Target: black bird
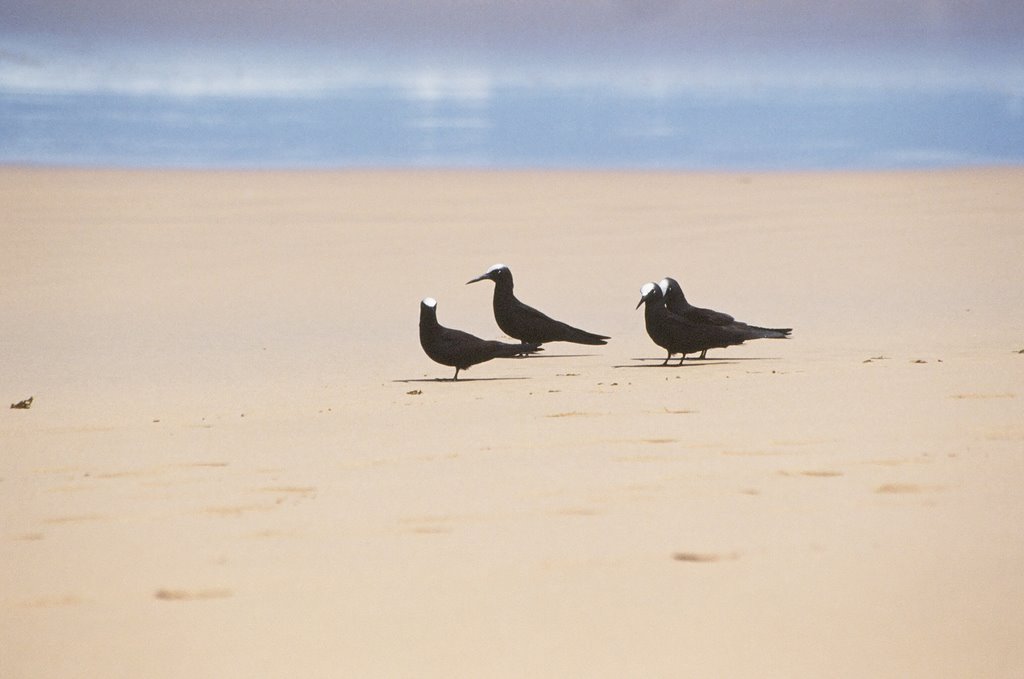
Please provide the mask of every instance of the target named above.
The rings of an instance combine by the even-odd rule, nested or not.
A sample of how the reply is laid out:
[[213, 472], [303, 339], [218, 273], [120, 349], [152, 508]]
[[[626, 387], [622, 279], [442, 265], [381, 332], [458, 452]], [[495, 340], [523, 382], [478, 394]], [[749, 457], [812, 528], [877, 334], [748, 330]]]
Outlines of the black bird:
[[720, 326], [698, 323], [670, 311], [665, 307], [663, 290], [656, 283], [647, 283], [641, 289], [641, 299], [637, 306], [645, 304], [645, 323], [648, 334], [655, 343], [667, 350], [668, 354], [663, 365], [667, 365], [673, 354], [681, 353], [680, 366], [686, 355], [711, 348], [741, 343], [750, 338], [745, 330], [728, 325]]
[[510, 269], [506, 265], [498, 264], [493, 266], [484, 274], [467, 282], [467, 284], [489, 279], [495, 283], [493, 298], [493, 310], [496, 321], [501, 330], [509, 336], [523, 342], [539, 344], [556, 341], [563, 341], [591, 345], [605, 345], [609, 337], [588, 332], [572, 327], [562, 322], [552, 319], [541, 312], [519, 301], [513, 294], [513, 278]]
[[771, 338], [789, 338], [792, 328], [767, 328], [749, 325], [735, 320], [731, 315], [710, 309], [702, 308], [691, 305], [687, 300], [678, 282], [674, 278], [666, 277], [659, 284], [663, 292], [665, 305], [668, 310], [695, 323], [706, 325], [731, 328], [740, 331], [745, 331], [746, 335], [737, 341], [733, 341], [728, 344], [714, 345], [702, 350], [700, 358], [705, 359], [707, 349], [714, 348], [722, 348], [731, 344], [739, 344], [748, 339]]
[[421, 345], [428, 357], [439, 363], [456, 368], [453, 381], [457, 379], [460, 370], [467, 369], [473, 365], [497, 358], [503, 358], [542, 351], [536, 343], [511, 344], [493, 340], [485, 340], [463, 331], [443, 327], [438, 323], [436, 315], [436, 300], [429, 297], [422, 300], [420, 307], [419, 336]]

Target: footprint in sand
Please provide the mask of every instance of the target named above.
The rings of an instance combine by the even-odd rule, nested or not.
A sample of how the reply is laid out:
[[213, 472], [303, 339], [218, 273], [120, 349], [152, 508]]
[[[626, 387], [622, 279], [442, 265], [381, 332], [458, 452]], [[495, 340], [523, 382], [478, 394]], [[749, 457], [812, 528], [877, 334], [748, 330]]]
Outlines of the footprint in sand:
[[844, 476], [843, 472], [832, 470], [804, 470], [796, 472], [786, 471], [784, 470], [779, 472], [780, 475], [788, 477], [802, 476], [816, 478], [830, 478]]
[[943, 486], [933, 485], [926, 485], [907, 483], [888, 483], [878, 486], [875, 490], [876, 493], [885, 494], [912, 494], [932, 492], [936, 492], [944, 490]]
[[294, 494], [306, 496], [315, 494], [317, 489], [311, 486], [277, 486], [273, 487], [263, 487], [259, 489], [260, 492], [289, 495]]
[[672, 559], [676, 561], [692, 563], [711, 563], [736, 560], [740, 558], [739, 552], [720, 553], [682, 552], [677, 552], [672, 555]]
[[83, 472], [82, 468], [74, 466], [68, 466], [64, 467], [42, 468], [33, 469], [33, 473], [39, 475], [68, 475], [77, 476]]
[[272, 502], [258, 502], [234, 505], [218, 505], [206, 507], [202, 510], [202, 514], [225, 517], [239, 517], [250, 513], [271, 511], [290, 500], [293, 504], [305, 499], [315, 498], [317, 488], [312, 486], [266, 486], [255, 489], [258, 493], [275, 496]]
[[452, 528], [448, 526], [433, 525], [426, 525], [410, 528], [409, 532], [420, 534], [446, 534], [452, 532]]
[[190, 590], [172, 589], [159, 589], [154, 593], [154, 597], [159, 600], [166, 601], [194, 601], [220, 599], [229, 598], [233, 596], [233, 592], [225, 588], [213, 588], [209, 589]]
[[105, 520], [106, 517], [95, 514], [85, 514], [81, 515], [73, 515], [52, 517], [43, 520], [43, 524], [54, 525], [71, 524]]
[[77, 492], [93, 490], [96, 486], [81, 484], [66, 484], [68, 485], [55, 486], [47, 489], [46, 492], [51, 493], [75, 493]]
[[87, 603], [87, 599], [71, 594], [60, 596], [52, 596], [42, 597], [22, 602], [22, 606], [28, 608], [45, 608], [68, 607], [81, 605]]
[[161, 468], [156, 467], [151, 468], [144, 468], [120, 471], [104, 472], [94, 474], [93, 477], [97, 479], [109, 480], [137, 478], [159, 476], [162, 472]]
[[202, 512], [202, 514], [225, 517], [239, 517], [245, 514], [253, 512], [263, 512], [272, 510], [276, 507], [278, 503], [272, 504], [256, 504], [242, 505], [220, 506], [213, 506], [205, 508]]
[[402, 526], [402, 532], [418, 534], [445, 534], [453, 532], [452, 522], [457, 519], [454, 517], [440, 515], [438, 516], [408, 517], [404, 518], [399, 521]]
[[1012, 428], [1006, 428], [989, 432], [984, 435], [984, 439], [991, 441], [1013, 441], [1024, 440], [1024, 429]]
[[317, 487], [307, 486], [274, 486], [272, 487], [264, 487], [257, 489], [262, 493], [272, 494], [276, 496], [275, 504], [280, 505], [289, 502], [292, 504], [296, 504], [304, 500], [316, 498]]
[[951, 395], [951, 398], [958, 400], [977, 400], [1000, 399], [1012, 399], [1016, 397], [1016, 393], [1007, 392], [1002, 393], [960, 393]]
[[632, 455], [623, 455], [612, 458], [614, 462], [625, 463], [633, 463], [642, 464], [676, 462], [684, 461], [679, 456], [667, 455], [645, 454], [634, 454]]
[[267, 529], [246, 534], [244, 537], [259, 540], [281, 539], [296, 538], [301, 536], [300, 531], [292, 531]]

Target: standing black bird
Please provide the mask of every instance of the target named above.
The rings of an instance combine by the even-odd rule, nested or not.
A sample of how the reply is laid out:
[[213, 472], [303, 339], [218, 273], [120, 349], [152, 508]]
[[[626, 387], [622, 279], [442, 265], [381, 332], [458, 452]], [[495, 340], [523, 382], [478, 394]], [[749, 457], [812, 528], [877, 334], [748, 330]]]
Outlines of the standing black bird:
[[496, 358], [512, 357], [543, 350], [535, 343], [512, 344], [493, 340], [484, 340], [468, 333], [458, 330], [443, 327], [438, 323], [436, 315], [436, 300], [428, 297], [422, 300], [420, 307], [419, 336], [421, 345], [428, 357], [439, 363], [456, 368], [453, 380], [457, 380], [459, 370]]
[[493, 298], [493, 311], [498, 326], [509, 336], [524, 342], [540, 344], [556, 341], [563, 341], [591, 345], [605, 345], [609, 337], [587, 332], [550, 318], [541, 312], [519, 301], [513, 294], [513, 278], [510, 269], [504, 265], [498, 264], [493, 266], [484, 274], [467, 282], [474, 283], [485, 279], [495, 282]]
[[681, 353], [680, 366], [687, 354], [705, 350], [709, 348], [738, 344], [750, 338], [745, 330], [731, 326], [720, 326], [697, 323], [670, 311], [665, 307], [663, 291], [659, 285], [647, 282], [641, 289], [641, 299], [637, 306], [645, 304], [645, 323], [648, 334], [655, 343], [667, 350], [668, 354], [663, 365], [667, 365], [673, 354]]
[[741, 339], [724, 344], [710, 346], [702, 350], [700, 358], [705, 358], [707, 349], [714, 348], [721, 348], [734, 344], [739, 344], [748, 339], [771, 338], [789, 338], [792, 328], [767, 328], [749, 325], [735, 320], [732, 316], [722, 312], [693, 306], [687, 300], [678, 282], [674, 278], [666, 277], [659, 284], [663, 292], [665, 306], [670, 312], [683, 317], [695, 323], [712, 326], [727, 327], [739, 331], [745, 331]]

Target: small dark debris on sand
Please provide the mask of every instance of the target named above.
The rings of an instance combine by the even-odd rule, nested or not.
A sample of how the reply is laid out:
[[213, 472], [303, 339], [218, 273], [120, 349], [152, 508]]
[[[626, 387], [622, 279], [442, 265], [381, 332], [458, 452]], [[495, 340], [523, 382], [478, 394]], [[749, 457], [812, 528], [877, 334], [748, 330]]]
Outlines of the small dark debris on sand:
[[26, 399], [10, 405], [10, 409], [30, 409], [34, 399], [34, 396], [33, 396]]
[[417, 389], [406, 392], [407, 395], [420, 395], [422, 394], [422, 390]]
[[677, 552], [672, 555], [673, 560], [678, 561], [694, 563], [711, 563], [723, 561], [737, 560], [740, 556], [738, 552], [726, 553], [706, 553], [684, 552]]
[[155, 592], [154, 597], [159, 600], [170, 601], [190, 601], [229, 598], [234, 594], [230, 590], [219, 588], [218, 589], [188, 590], [183, 590], [161, 589]]

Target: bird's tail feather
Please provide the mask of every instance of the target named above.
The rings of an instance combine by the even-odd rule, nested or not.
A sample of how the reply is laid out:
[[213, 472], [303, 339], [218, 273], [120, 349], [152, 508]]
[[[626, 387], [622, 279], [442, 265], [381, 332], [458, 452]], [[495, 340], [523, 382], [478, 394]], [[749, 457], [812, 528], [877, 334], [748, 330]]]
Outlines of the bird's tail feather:
[[747, 329], [756, 333], [758, 338], [779, 338], [783, 339], [788, 338], [793, 329], [789, 328], [767, 328], [755, 326], [747, 326]]
[[570, 326], [566, 326], [565, 331], [565, 335], [561, 340], [580, 344], [593, 345], [606, 345], [609, 337], [596, 334], [581, 330]]
[[496, 357], [511, 357], [543, 351], [543, 348], [538, 343], [521, 343], [517, 344], [507, 343], [500, 343], [501, 345], [496, 354]]

